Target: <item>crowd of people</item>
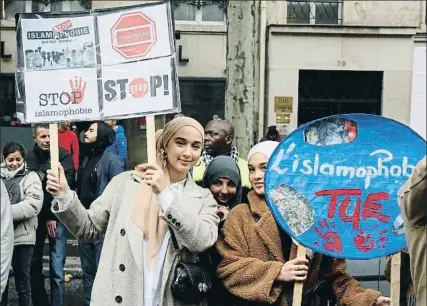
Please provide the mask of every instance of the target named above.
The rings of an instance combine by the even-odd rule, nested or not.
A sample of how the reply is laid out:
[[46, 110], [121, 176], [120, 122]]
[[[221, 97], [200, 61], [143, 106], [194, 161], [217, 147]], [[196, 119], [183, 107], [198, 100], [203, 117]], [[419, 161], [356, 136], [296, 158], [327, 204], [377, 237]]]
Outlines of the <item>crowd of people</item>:
[[[3, 275], [9, 256], [14, 270], [21, 305], [49, 305], [62, 305], [64, 298], [64, 280], [63, 271], [65, 259], [61, 236], [66, 227], [78, 239], [83, 270], [85, 305], [197, 306], [292, 305], [294, 283], [303, 282], [303, 305], [347, 305], [354, 306], [389, 305], [391, 300], [375, 290], [363, 288], [346, 270], [346, 261], [314, 253], [306, 257], [297, 257], [297, 247], [289, 235], [280, 229], [266, 203], [264, 187], [264, 177], [268, 161], [278, 144], [279, 137], [275, 127], [270, 128], [266, 136], [247, 153], [248, 159], [244, 160], [233, 143], [234, 129], [230, 122], [216, 118], [203, 127], [193, 118], [177, 116], [156, 133], [157, 162], [139, 164], [133, 171], [123, 171], [127, 160], [122, 158], [123, 130], [116, 127], [115, 122], [94, 122], [84, 133], [84, 143], [91, 148], [80, 166], [72, 153], [80, 151], [74, 144], [78, 140], [72, 135], [66, 137], [69, 151], [60, 150], [60, 163], [58, 171], [51, 171], [49, 162], [49, 129], [44, 125], [34, 126], [35, 147], [30, 155], [18, 144], [7, 144], [3, 151], [2, 177], [4, 182], [15, 181], [20, 187], [20, 198], [11, 197], [12, 205], [5, 205], [2, 191], [2, 242], [8, 234], [3, 222], [3, 213], [12, 215], [15, 233], [13, 256], [2, 255], [2, 292], [7, 282]], [[425, 304], [425, 219], [425, 211], [420, 208], [427, 198], [425, 158], [417, 167], [411, 180], [405, 185], [401, 194], [403, 217], [412, 236], [408, 241], [414, 291], [420, 306]], [[48, 235], [50, 242], [51, 297], [49, 302], [41, 280], [41, 257], [40, 242]], [[60, 134], [66, 134], [69, 128], [65, 123]], [[21, 238], [22, 231], [29, 239]], [[18, 230], [21, 223], [26, 230]], [[12, 179], [23, 175], [21, 180]]]

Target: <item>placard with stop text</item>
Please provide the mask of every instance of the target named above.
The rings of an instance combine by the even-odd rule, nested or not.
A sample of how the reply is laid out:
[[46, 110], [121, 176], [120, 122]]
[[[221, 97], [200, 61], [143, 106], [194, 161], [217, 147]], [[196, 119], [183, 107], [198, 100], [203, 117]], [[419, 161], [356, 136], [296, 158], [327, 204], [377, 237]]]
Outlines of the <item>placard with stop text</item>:
[[[45, 122], [49, 122], [53, 123], [65, 120], [73, 120], [78, 117], [81, 120], [97, 120], [100, 118], [98, 98], [98, 89], [97, 82], [92, 82], [98, 78], [96, 68], [84, 68], [82, 69], [58, 70], [53, 70], [48, 73], [40, 71], [25, 72], [25, 93], [26, 101], [32, 101], [25, 104], [25, 122], [40, 123]], [[24, 74], [22, 73], [17, 76]]]
[[57, 69], [66, 69], [92, 67], [96, 67], [95, 34], [94, 19], [93, 15], [81, 16], [54, 15], [49, 18], [32, 18], [33, 16], [26, 14], [26, 18], [21, 18], [19, 24], [18, 33], [21, 38], [18, 51], [20, 54], [17, 67], [18, 71], [37, 71]]
[[315, 251], [333, 257], [360, 260], [381, 257], [399, 252], [406, 247], [403, 223], [398, 202], [398, 191], [411, 175], [417, 163], [426, 153], [426, 142], [414, 131], [401, 123], [384, 117], [364, 114], [349, 114], [332, 116], [314, 121], [301, 126], [280, 143], [268, 163], [265, 179], [265, 187], [267, 202], [275, 218], [280, 226], [301, 244]]
[[87, 12], [43, 13], [20, 13], [17, 23], [17, 40], [18, 62], [16, 75], [17, 99], [17, 115], [22, 123], [100, 120], [108, 118], [129, 118], [150, 115], [180, 112], [180, 101], [176, 71], [175, 49], [170, 2], [152, 2], [133, 6], [94, 10]]
[[137, 114], [160, 113], [170, 112], [174, 107], [179, 96], [174, 57], [165, 57], [156, 59], [103, 67], [101, 80], [102, 88], [102, 116], [105, 118], [119, 118], [128, 117]]
[[99, 32], [100, 61], [102, 65], [111, 65], [140, 60], [145, 60], [172, 55], [174, 52], [174, 35], [172, 29], [170, 6], [166, 3], [158, 4], [154, 5], [147, 5], [129, 9], [123, 8], [119, 10], [97, 13], [97, 23]]

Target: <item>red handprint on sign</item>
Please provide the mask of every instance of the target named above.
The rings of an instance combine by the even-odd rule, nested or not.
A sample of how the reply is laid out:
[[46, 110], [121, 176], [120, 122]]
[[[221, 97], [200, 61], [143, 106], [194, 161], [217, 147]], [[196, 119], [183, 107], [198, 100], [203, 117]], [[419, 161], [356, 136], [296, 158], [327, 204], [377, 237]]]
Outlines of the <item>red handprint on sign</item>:
[[[365, 230], [361, 230], [358, 235], [354, 238], [354, 242], [355, 246], [359, 251], [364, 252], [368, 252], [374, 249], [375, 247], [375, 240], [371, 234], [366, 232]], [[377, 247], [380, 248], [386, 248], [386, 243], [390, 241], [389, 240], [388, 238], [384, 236], [387, 232], [387, 230], [383, 230], [379, 232], [379, 236], [377, 242]], [[374, 232], [377, 228], [379, 226], [375, 226], [372, 230], [371, 232]]]
[[[336, 223], [331, 222], [332, 228], [332, 230], [327, 219], [326, 219], [322, 222], [320, 221], [318, 222], [320, 229], [314, 225], [314, 229], [319, 236], [323, 239], [324, 243], [324, 248], [329, 251], [331, 252], [340, 253], [343, 251], [342, 241], [340, 237], [336, 231], [335, 224]], [[320, 242], [315, 242], [315, 245], [320, 246]]]
[[79, 79], [77, 76], [72, 79], [69, 80], [69, 84], [72, 91], [71, 92], [71, 100], [72, 104], [79, 104], [83, 101], [86, 88], [86, 82], [83, 81], [81, 77]]

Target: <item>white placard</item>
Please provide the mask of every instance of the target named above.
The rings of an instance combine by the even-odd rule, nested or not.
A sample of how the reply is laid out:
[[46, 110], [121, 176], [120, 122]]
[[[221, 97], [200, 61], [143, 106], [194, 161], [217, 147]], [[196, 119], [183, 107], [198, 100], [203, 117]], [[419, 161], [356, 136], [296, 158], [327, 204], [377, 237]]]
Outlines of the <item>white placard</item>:
[[417, 47], [414, 51], [414, 57], [412, 77], [412, 89], [411, 102], [410, 123], [410, 127], [418, 133], [426, 140], [426, 131], [427, 127], [426, 122], [426, 78], [426, 55], [427, 47]]
[[173, 53], [172, 42], [173, 37], [170, 22], [170, 15], [167, 4], [162, 4], [158, 5], [152, 5], [106, 13], [100, 13], [97, 18], [101, 59], [101, 65], [108, 65], [119, 64], [131, 61], [154, 58], [171, 55]]
[[39, 122], [57, 122], [65, 120], [73, 121], [94, 120], [99, 119], [98, 89], [97, 82], [97, 73], [96, 68], [82, 68], [80, 69], [72, 69], [47, 71], [35, 71], [23, 73], [25, 81], [26, 111], [26, 122], [38, 123]]
[[55, 18], [21, 19], [20, 24], [22, 31], [22, 50], [24, 66], [25, 71], [76, 68], [91, 67], [95, 67], [96, 63], [95, 39], [94, 26], [94, 16], [67, 17], [63, 17]]
[[102, 115], [105, 117], [116, 117], [129, 116], [142, 113], [167, 112], [174, 111], [174, 102], [180, 96], [176, 89], [177, 82], [173, 67], [174, 57], [163, 57], [163, 58], [111, 66], [103, 67], [102, 72], [102, 96], [103, 106]]

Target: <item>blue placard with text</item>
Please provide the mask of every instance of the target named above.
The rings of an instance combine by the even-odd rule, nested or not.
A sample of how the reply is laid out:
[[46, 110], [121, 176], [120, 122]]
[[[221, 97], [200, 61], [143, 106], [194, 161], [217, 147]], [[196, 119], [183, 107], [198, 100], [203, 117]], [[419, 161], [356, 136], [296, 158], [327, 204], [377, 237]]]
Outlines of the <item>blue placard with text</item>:
[[398, 202], [398, 191], [412, 173], [417, 163], [426, 153], [426, 142], [418, 134], [408, 127], [396, 121], [384, 117], [364, 114], [337, 115], [320, 119], [301, 126], [282, 141], [275, 151], [268, 164], [265, 181], [266, 200], [275, 218], [281, 227], [301, 244], [317, 252], [334, 257], [349, 259], [370, 259], [389, 255], [400, 251], [406, 247], [405, 235]]

